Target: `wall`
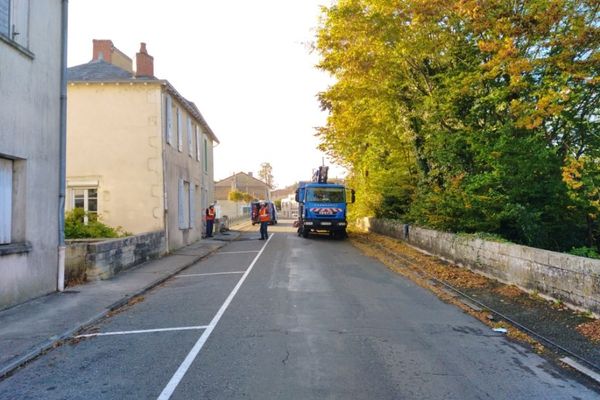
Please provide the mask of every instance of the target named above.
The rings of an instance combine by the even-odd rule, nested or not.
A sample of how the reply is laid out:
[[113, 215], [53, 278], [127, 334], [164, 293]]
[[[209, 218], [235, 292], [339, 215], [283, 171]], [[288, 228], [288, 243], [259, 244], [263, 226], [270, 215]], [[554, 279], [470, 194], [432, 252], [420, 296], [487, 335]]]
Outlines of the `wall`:
[[[89, 83], [69, 83], [68, 91], [67, 183], [69, 187], [98, 185], [98, 210], [103, 222], [110, 226], [122, 226], [125, 230], [135, 234], [163, 229], [163, 177], [161, 131], [161, 84], [151, 82], [146, 84]], [[71, 191], [68, 190], [67, 205], [72, 204]]]
[[530, 291], [535, 291], [579, 308], [584, 308], [600, 315], [600, 260], [586, 258], [513, 244], [488, 241], [401, 224], [397, 221], [369, 219], [360, 221], [359, 225], [368, 230], [405, 240], [415, 247], [459, 265], [465, 266], [477, 272], [510, 284], [514, 284]]
[[57, 278], [59, 155], [59, 127], [61, 6], [61, 1], [30, 1], [28, 50], [21, 51], [5, 40], [0, 40], [0, 156], [15, 159], [15, 188], [19, 192], [13, 202], [13, 222], [11, 243], [28, 243], [28, 250], [19, 254], [0, 253], [0, 310], [56, 290]]
[[[163, 115], [165, 115], [167, 102], [166, 98], [167, 94], [172, 97], [173, 133], [173, 144], [168, 144], [166, 140], [166, 118], [162, 118], [163, 140], [163, 145], [165, 149], [165, 183], [167, 194], [167, 205], [168, 245], [169, 251], [188, 245], [202, 238], [204, 231], [203, 218], [205, 210], [213, 201], [214, 192], [213, 187], [212, 148], [210, 137], [208, 141], [208, 170], [204, 172], [204, 157], [203, 142], [204, 134], [200, 134], [201, 142], [200, 161], [196, 156], [196, 138], [194, 133], [192, 142], [193, 148], [190, 156], [188, 141], [187, 123], [188, 113], [175, 97], [163, 92]], [[194, 209], [195, 217], [191, 228], [181, 229], [179, 225], [179, 182], [180, 178], [198, 188], [194, 195]], [[176, 107], [180, 109], [182, 125], [182, 152], [178, 148]], [[203, 201], [202, 188], [206, 189], [205, 201]], [[200, 126], [199, 121], [192, 118], [193, 123]]]
[[125, 270], [149, 260], [158, 258], [166, 253], [165, 236], [164, 231], [157, 231], [119, 239], [115, 239], [85, 243], [81, 241], [72, 241], [67, 245], [66, 260], [66, 278], [81, 276], [84, 270], [88, 280], [94, 280], [107, 279]]

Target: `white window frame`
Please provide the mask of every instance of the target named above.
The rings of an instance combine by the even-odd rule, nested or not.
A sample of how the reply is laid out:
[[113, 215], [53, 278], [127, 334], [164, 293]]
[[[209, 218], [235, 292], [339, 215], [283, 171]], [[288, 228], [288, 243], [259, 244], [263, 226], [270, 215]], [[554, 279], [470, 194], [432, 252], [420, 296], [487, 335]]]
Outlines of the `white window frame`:
[[[99, 194], [98, 187], [86, 186], [74, 186], [69, 188], [70, 192], [70, 209], [73, 210], [75, 209], [75, 190], [84, 190], [84, 204], [83, 209], [86, 214], [84, 218], [84, 224], [88, 225], [89, 219], [87, 214], [94, 214], [98, 215], [99, 211]], [[90, 198], [89, 193], [90, 190], [96, 190], [96, 211], [89, 211], [89, 202]]]
[[177, 125], [177, 133], [178, 147], [178, 151], [181, 152], [183, 151], [183, 145], [182, 128], [183, 130], [182, 121], [182, 115], [181, 111], [179, 107], [176, 107]]
[[14, 161], [10, 159], [0, 158], [0, 245], [5, 244], [10, 244], [12, 240], [12, 209], [13, 185]]

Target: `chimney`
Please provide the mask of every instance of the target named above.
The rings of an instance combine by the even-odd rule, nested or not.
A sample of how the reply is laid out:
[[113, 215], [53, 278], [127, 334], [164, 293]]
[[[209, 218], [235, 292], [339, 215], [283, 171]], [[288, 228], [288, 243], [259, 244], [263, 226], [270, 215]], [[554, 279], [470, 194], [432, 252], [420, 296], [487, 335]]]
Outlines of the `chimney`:
[[154, 77], [153, 57], [148, 54], [146, 47], [146, 43], [141, 42], [140, 51], [136, 55], [136, 77]]
[[114, 47], [112, 40], [99, 40], [93, 39], [93, 61], [102, 60], [112, 64], [112, 55]]
[[253, 177], [253, 172], [248, 172], [247, 175], [251, 177]]

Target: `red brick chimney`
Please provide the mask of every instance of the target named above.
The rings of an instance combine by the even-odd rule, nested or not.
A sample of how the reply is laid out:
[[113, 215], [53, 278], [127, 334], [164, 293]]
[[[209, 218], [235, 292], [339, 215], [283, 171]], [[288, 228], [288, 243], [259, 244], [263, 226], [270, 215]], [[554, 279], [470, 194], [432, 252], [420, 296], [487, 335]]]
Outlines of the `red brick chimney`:
[[154, 77], [153, 57], [148, 54], [146, 47], [146, 43], [142, 42], [140, 47], [140, 51], [136, 55], [136, 77]]
[[110, 40], [99, 40], [93, 39], [93, 60], [95, 61], [101, 59], [109, 63], [112, 63], [112, 55], [114, 48], [113, 42]]

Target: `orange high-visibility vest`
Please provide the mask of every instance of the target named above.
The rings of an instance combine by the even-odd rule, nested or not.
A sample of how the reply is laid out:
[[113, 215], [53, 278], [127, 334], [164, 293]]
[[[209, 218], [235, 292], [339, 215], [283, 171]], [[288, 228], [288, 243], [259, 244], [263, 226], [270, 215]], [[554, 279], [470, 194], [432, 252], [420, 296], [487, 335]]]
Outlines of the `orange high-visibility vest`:
[[209, 220], [214, 220], [215, 218], [215, 216], [214, 209], [210, 209], [210, 207], [207, 211], [206, 219]]
[[262, 208], [261, 208], [259, 212], [259, 220], [262, 222], [268, 222], [270, 219], [268, 211], [266, 207]]

